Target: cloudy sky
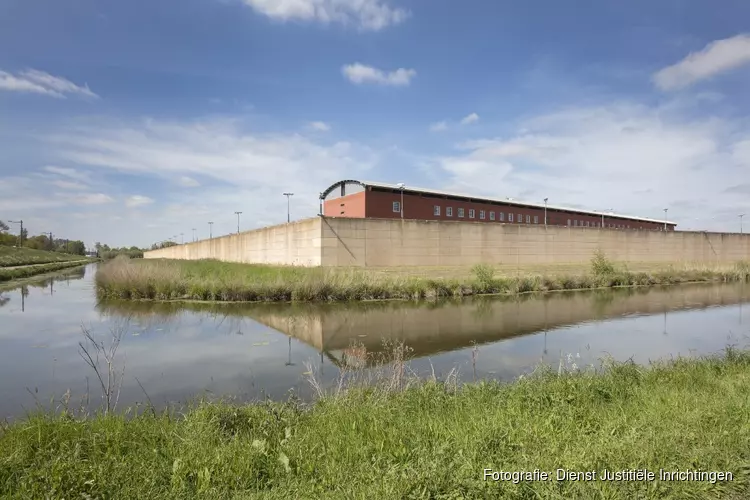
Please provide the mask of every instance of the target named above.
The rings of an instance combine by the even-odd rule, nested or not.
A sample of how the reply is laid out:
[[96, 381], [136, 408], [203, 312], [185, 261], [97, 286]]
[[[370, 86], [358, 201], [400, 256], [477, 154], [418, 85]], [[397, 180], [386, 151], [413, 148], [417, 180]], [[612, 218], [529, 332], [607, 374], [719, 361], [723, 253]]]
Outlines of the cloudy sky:
[[48, 230], [62, 236], [119, 245], [146, 245], [176, 235], [207, 237], [209, 221], [214, 221], [214, 235], [234, 231], [238, 210], [244, 230], [286, 220], [285, 191], [295, 192], [291, 205], [294, 219], [317, 214], [317, 193], [344, 177], [539, 201], [660, 218], [665, 207], [681, 229], [739, 230], [738, 214], [750, 211], [750, 4], [746, 0], [590, 1], [577, 2], [472, 0], [136, 0], [127, 2], [2, 0], [0, 8], [0, 219], [23, 219], [32, 234]]

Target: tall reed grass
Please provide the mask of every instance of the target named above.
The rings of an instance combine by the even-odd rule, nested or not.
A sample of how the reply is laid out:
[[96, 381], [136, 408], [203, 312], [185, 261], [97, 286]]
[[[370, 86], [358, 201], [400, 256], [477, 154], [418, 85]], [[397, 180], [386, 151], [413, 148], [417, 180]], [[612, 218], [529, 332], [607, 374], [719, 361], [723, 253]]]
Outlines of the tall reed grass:
[[365, 270], [266, 266], [209, 261], [129, 260], [123, 257], [100, 265], [95, 278], [100, 298], [145, 300], [260, 301], [330, 301], [458, 297], [479, 294], [514, 294], [537, 291], [569, 290], [624, 286], [640, 286], [694, 282], [720, 282], [747, 281], [750, 277], [750, 264], [742, 262], [732, 266], [718, 267], [671, 267], [655, 272], [632, 272], [617, 266], [600, 255], [592, 262], [591, 272], [578, 275], [542, 275], [498, 276], [490, 265], [474, 266], [473, 275], [463, 280], [379, 274]]

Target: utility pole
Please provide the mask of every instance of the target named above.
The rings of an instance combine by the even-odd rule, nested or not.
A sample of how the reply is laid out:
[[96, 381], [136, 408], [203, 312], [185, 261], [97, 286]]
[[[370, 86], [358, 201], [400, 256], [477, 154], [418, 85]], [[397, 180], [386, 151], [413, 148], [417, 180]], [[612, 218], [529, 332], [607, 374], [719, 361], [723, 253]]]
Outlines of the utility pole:
[[545, 207], [544, 216], [544, 223], [546, 229], [547, 223], [547, 208], [548, 198], [544, 198]]
[[240, 231], [240, 214], [242, 214], [242, 212], [240, 211], [235, 211], [237, 212], [233, 212], [237, 215], [237, 232], [239, 235]]
[[667, 218], [668, 208], [664, 208], [665, 217], [664, 226], [664, 231], [667, 231]]
[[290, 197], [294, 195], [295, 194], [290, 192], [286, 192], [282, 194], [287, 197], [287, 223], [290, 223]]
[[193, 240], [191, 241], [195, 242], [196, 240], [196, 236], [195, 234], [196, 228], [192, 228], [193, 236]]
[[746, 215], [743, 213], [738, 216], [740, 220], [740, 234], [743, 234], [743, 217]]
[[50, 250], [54, 250], [53, 235], [53, 233], [51, 232], [49, 232], [49, 236]]
[[403, 220], [404, 216], [404, 205], [403, 207], [404, 201], [404, 192], [405, 184], [403, 183], [398, 183], [397, 185], [401, 191], [400, 212], [401, 219]]
[[184, 244], [184, 233], [180, 233], [181, 239], [181, 244]]
[[208, 222], [209, 226], [209, 231], [210, 239], [212, 239], [212, 228], [213, 222]]
[[18, 246], [21, 247], [23, 244], [23, 220], [18, 220], [20, 221], [9, 221], [7, 222], [18, 224], [20, 224], [20, 229], [19, 236], [18, 240], [19, 242]]

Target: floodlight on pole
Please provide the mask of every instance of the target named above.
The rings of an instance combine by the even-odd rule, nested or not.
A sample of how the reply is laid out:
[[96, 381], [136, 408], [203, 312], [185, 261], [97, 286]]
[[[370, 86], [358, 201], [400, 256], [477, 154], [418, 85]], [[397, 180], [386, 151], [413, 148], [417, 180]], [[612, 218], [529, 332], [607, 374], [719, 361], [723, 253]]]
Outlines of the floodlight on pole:
[[235, 211], [237, 212], [233, 212], [237, 215], [237, 232], [239, 235], [240, 231], [240, 214], [242, 214], [242, 212], [240, 211]]
[[664, 208], [665, 217], [664, 226], [664, 231], [667, 231], [667, 220], [668, 208]]
[[291, 222], [290, 221], [290, 197], [294, 195], [294, 193], [290, 192], [286, 192], [282, 194], [287, 197], [287, 223]]
[[545, 228], [547, 225], [547, 210], [548, 198], [544, 198], [545, 207], [544, 216], [544, 222]]
[[403, 183], [398, 183], [397, 185], [401, 192], [400, 211], [400, 216], [402, 220], [404, 217], [404, 205], [403, 207], [404, 201], [404, 194], [405, 184]]
[[208, 223], [209, 225], [209, 238], [212, 239], [212, 226], [214, 222], [209, 221]]

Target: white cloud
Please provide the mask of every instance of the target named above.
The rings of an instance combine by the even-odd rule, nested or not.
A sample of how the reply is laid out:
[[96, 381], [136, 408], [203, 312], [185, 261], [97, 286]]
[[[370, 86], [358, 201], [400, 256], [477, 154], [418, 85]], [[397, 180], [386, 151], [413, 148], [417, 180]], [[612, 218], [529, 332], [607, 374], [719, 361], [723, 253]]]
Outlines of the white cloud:
[[410, 85], [411, 81], [417, 74], [415, 70], [400, 68], [394, 71], [388, 72], [369, 66], [364, 65], [360, 63], [356, 63], [342, 67], [342, 72], [345, 77], [353, 83], [358, 84], [371, 83], [390, 86], [406, 86]]
[[743, 34], [730, 38], [715, 41], [710, 43], [701, 51], [692, 53], [679, 62], [675, 64], [662, 69], [653, 75], [653, 80], [657, 87], [663, 90], [673, 90], [683, 88], [701, 80], [710, 78], [716, 75], [750, 63], [750, 35]]
[[440, 122], [435, 122], [431, 124], [430, 123], [429, 130], [432, 132], [436, 132], [443, 131], [447, 130], [448, 126], [446, 121], [438, 121]]
[[331, 130], [331, 126], [326, 123], [321, 121], [314, 121], [309, 124], [309, 128], [316, 131], [326, 132]]
[[41, 94], [57, 98], [66, 98], [67, 95], [76, 95], [91, 98], [98, 98], [98, 96], [89, 89], [87, 85], [79, 86], [62, 77], [57, 77], [41, 71], [31, 69], [22, 71], [16, 75], [5, 71], [0, 70], [0, 90]]
[[53, 166], [46, 166], [42, 169], [49, 173], [65, 177], [85, 183], [87, 183], [90, 181], [88, 173], [77, 170], [72, 168], [68, 168]]
[[462, 119], [460, 123], [463, 125], [465, 125], [477, 122], [479, 119], [479, 115], [475, 113], [471, 113]]
[[[127, 122], [96, 119], [79, 119], [73, 124], [66, 124], [39, 146], [61, 166], [47, 166], [38, 174], [29, 174], [11, 183], [6, 177], [0, 184], [0, 212], [6, 218], [36, 220], [29, 230], [45, 229], [90, 241], [98, 240], [113, 245], [148, 245], [181, 232], [189, 235], [195, 226], [199, 237], [208, 237], [208, 221], [214, 221], [213, 235], [221, 235], [236, 230], [235, 210], [243, 211], [241, 222], [243, 230], [286, 221], [286, 199], [280, 194], [286, 191], [295, 192], [291, 205], [293, 219], [311, 217], [318, 213], [318, 194], [329, 185], [343, 178], [372, 177], [366, 172], [377, 163], [380, 153], [359, 144], [323, 139], [329, 135], [321, 135], [315, 140], [298, 133], [255, 133], [246, 129], [242, 120], [217, 119], [191, 122], [148, 120]], [[123, 205], [111, 201], [140, 202], [126, 197], [140, 190], [142, 185], [159, 191], [158, 203], [141, 205], [139, 210], [122, 210]], [[75, 177], [85, 177], [94, 170], [98, 180], [89, 191], [54, 190], [55, 181], [75, 182]], [[87, 223], [70, 226], [69, 219], [76, 205], [97, 205]], [[112, 174], [126, 174], [131, 192], [121, 197], [118, 184], [106, 182]], [[110, 223], [114, 215], [123, 216], [116, 226]], [[200, 179], [201, 189], [183, 189], [197, 184]]]
[[185, 187], [196, 187], [201, 186], [199, 182], [193, 178], [188, 176], [180, 176], [177, 182], [180, 186]]
[[110, 196], [103, 193], [93, 193], [89, 194], [83, 194], [77, 195], [70, 197], [65, 197], [70, 201], [75, 204], [86, 205], [97, 205], [109, 203], [113, 202], [115, 200]]
[[[713, 119], [686, 120], [678, 115], [671, 116], [662, 108], [652, 108], [635, 104], [613, 104], [608, 106], [570, 109], [562, 112], [539, 116], [519, 124], [522, 131], [510, 136], [471, 141], [459, 145], [459, 154], [435, 158], [433, 164], [449, 178], [444, 187], [465, 192], [538, 201], [549, 196], [550, 204], [566, 206], [580, 205], [593, 210], [613, 207], [616, 211], [649, 217], [663, 217], [663, 207], [670, 207], [669, 216], [686, 229], [695, 218], [727, 211], [750, 210], [746, 197], [734, 199], [722, 194], [731, 186], [741, 193], [743, 179], [750, 179], [750, 156], [744, 149], [750, 131], [743, 122]], [[721, 222], [720, 216], [714, 228], [735, 229], [735, 216]]]
[[85, 190], [90, 187], [80, 182], [63, 180], [55, 180], [52, 184], [61, 189], [70, 190]]
[[151, 204], [155, 201], [148, 197], [140, 195], [132, 195], [126, 199], [125, 203], [126, 207], [131, 208], [135, 208]]
[[293, 20], [308, 21], [317, 21], [325, 24], [336, 23], [347, 25], [356, 25], [361, 31], [377, 31], [389, 26], [398, 24], [406, 20], [409, 16], [409, 12], [405, 9], [389, 6], [385, 0], [243, 0], [246, 4], [258, 12], [271, 18], [283, 21]]

